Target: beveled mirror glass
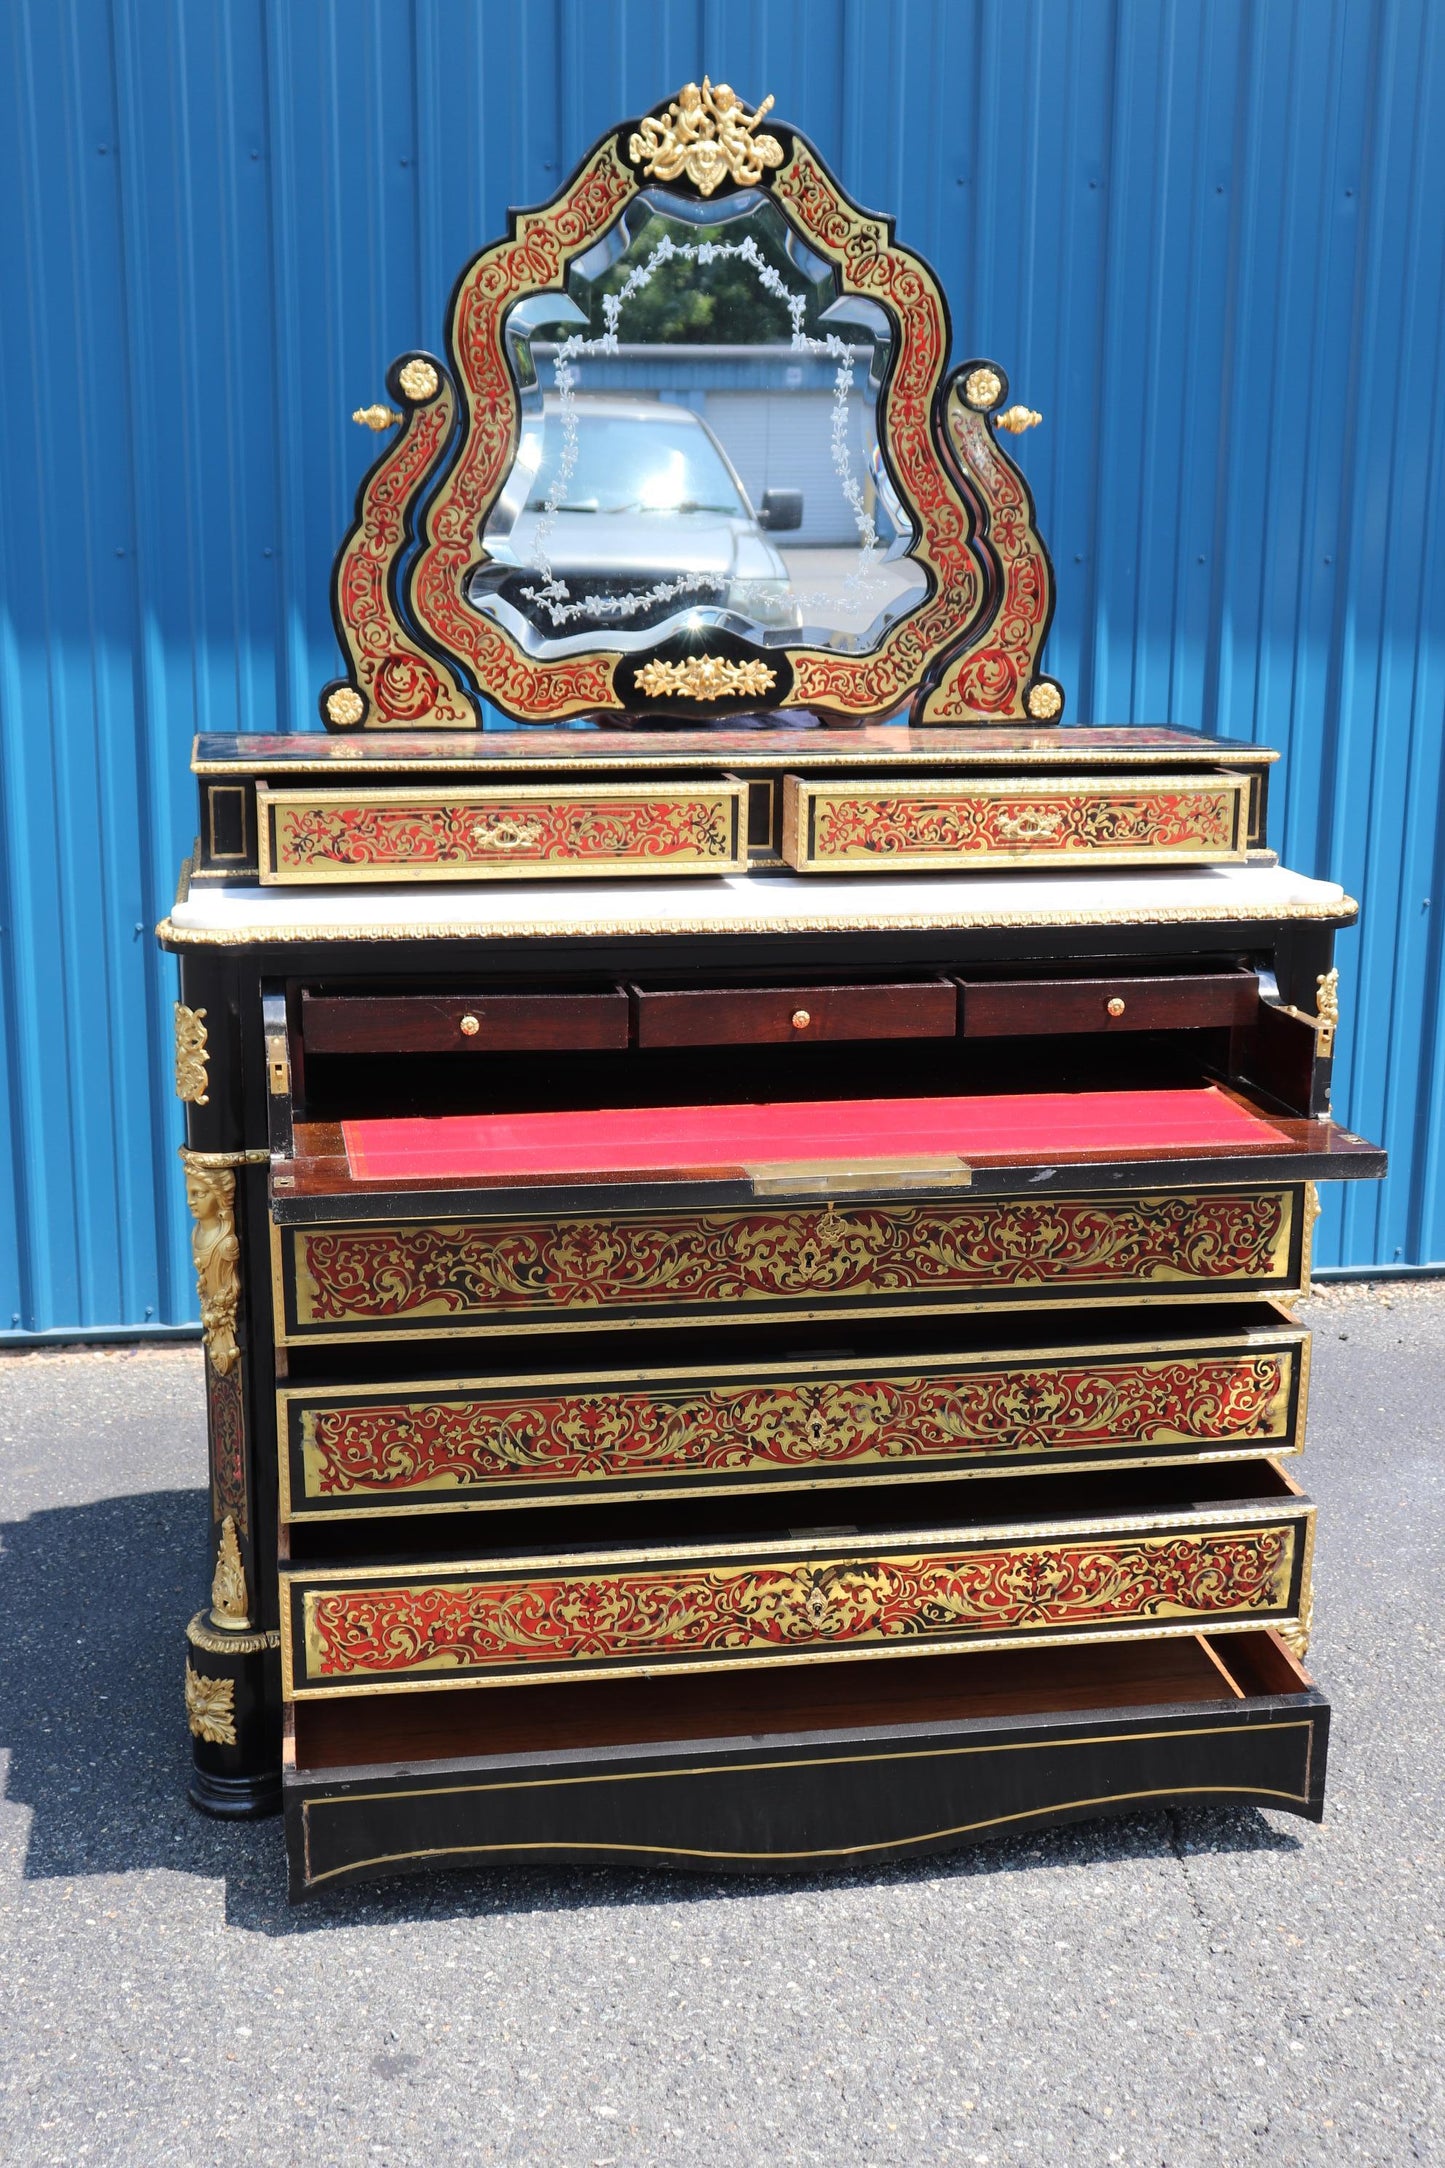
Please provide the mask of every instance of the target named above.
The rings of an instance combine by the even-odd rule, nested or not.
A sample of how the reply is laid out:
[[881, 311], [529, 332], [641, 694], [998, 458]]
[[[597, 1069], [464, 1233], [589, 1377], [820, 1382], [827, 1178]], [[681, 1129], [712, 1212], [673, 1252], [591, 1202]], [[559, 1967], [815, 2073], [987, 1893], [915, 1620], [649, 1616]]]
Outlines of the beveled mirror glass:
[[482, 535], [488, 561], [472, 574], [468, 594], [533, 652], [563, 654], [604, 634], [622, 652], [650, 646], [663, 631], [717, 626], [768, 647], [802, 641], [852, 654], [876, 644], [889, 623], [925, 598], [929, 575], [908, 555], [917, 533], [891, 481], [879, 435], [878, 405], [895, 344], [886, 314], [865, 299], [840, 296], [831, 266], [800, 242], [764, 193], [749, 190], [714, 205], [647, 188], [603, 239], [571, 266], [566, 297], [534, 296], [513, 306], [506, 324], [507, 352], [520, 391], [521, 427], [517, 456]]

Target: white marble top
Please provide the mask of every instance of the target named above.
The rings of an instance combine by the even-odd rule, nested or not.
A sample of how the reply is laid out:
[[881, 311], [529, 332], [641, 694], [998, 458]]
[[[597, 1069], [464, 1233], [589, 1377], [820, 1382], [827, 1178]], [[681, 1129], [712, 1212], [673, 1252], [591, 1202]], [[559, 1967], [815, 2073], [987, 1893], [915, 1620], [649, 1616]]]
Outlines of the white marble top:
[[1354, 917], [1358, 907], [1336, 883], [1307, 878], [1278, 866], [1246, 865], [1215, 868], [1100, 872], [839, 876], [746, 875], [687, 879], [470, 883], [351, 887], [192, 887], [157, 930], [162, 940], [175, 947], [303, 941], [613, 937], [937, 931], [1045, 926], [1071, 927], [1312, 920], [1341, 925]]

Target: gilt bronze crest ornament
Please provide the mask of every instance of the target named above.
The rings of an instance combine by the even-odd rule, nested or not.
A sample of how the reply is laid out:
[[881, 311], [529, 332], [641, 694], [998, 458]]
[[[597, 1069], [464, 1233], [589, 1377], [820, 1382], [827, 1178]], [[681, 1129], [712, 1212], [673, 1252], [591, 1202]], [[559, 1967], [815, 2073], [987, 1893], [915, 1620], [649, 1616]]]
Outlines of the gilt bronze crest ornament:
[[602, 139], [550, 203], [511, 216], [508, 233], [463, 268], [448, 309], [444, 357], [404, 353], [358, 421], [391, 437], [365, 479], [333, 572], [333, 613], [346, 667], [318, 696], [329, 729], [476, 729], [490, 706], [517, 723], [593, 722], [612, 729], [748, 718], [846, 727], [893, 717], [918, 725], [1060, 720], [1064, 690], [1039, 667], [1053, 606], [1053, 579], [1026, 482], [999, 437], [1037, 424], [1035, 410], [1008, 402], [1006, 372], [976, 358], [950, 367], [948, 305], [928, 264], [848, 198], [805, 138], [707, 76]]

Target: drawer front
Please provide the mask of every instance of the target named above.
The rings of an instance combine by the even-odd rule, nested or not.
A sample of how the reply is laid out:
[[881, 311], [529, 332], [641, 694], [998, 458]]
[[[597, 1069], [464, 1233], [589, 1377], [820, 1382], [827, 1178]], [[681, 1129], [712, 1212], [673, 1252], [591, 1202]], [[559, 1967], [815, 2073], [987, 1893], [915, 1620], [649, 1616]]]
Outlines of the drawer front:
[[286, 1343], [402, 1338], [437, 1334], [596, 1328], [981, 1309], [994, 1306], [1153, 1301], [1297, 1291], [1303, 1282], [1304, 1185], [1178, 1193], [702, 1211], [544, 1215], [451, 1224], [364, 1223], [275, 1228], [278, 1317]]
[[282, 1647], [285, 1692], [296, 1699], [349, 1692], [622, 1675], [635, 1670], [732, 1668], [741, 1664], [1000, 1647], [1019, 1641], [1290, 1623], [1299, 1615], [1313, 1508], [1294, 1500], [1181, 1518], [1172, 1526], [1118, 1522], [1066, 1531], [1052, 1525], [868, 1541], [790, 1549], [776, 1542], [752, 1548], [523, 1561], [475, 1566], [282, 1571]]
[[445, 789], [257, 790], [261, 881], [274, 883], [561, 878], [739, 872], [746, 868], [745, 784], [712, 781], [704, 784], [618, 784]]
[[1243, 971], [1150, 977], [961, 980], [961, 1034], [968, 1038], [1040, 1034], [1146, 1031], [1247, 1026], [1258, 1014], [1258, 982], [1255, 973]]
[[812, 782], [789, 776], [785, 782], [783, 856], [798, 872], [875, 871], [1006, 866], [1080, 857], [1102, 866], [1227, 863], [1244, 859], [1247, 841], [1247, 779], [1222, 773], [1196, 776], [1067, 777], [1037, 782], [972, 778], [954, 781]]
[[520, 994], [512, 993], [383, 996], [302, 994], [302, 1042], [310, 1055], [457, 1051], [477, 1054], [506, 1051], [567, 1051], [627, 1048], [629, 1041], [629, 1006], [626, 992], [621, 987], [596, 992]]
[[861, 985], [812, 985], [719, 989], [631, 989], [637, 1024], [637, 1044], [643, 1048], [735, 1044], [770, 1044], [877, 1039], [949, 1038], [956, 1033], [958, 992], [952, 983], [938, 979], [926, 982]]
[[500, 1387], [483, 1382], [285, 1389], [278, 1394], [283, 1518], [299, 1521], [553, 1502], [570, 1504], [701, 1492], [804, 1488], [952, 1474], [982, 1476], [1295, 1453], [1301, 1445], [1307, 1338], [1284, 1328], [1232, 1346], [1179, 1340], [1147, 1354], [1119, 1349], [1065, 1349], [1039, 1355], [775, 1366], [769, 1373], [550, 1381]]
[[[841, 1871], [955, 1849], [984, 1839], [1103, 1815], [1157, 1813], [1161, 1802], [1256, 1805], [1322, 1818], [1329, 1706], [1308, 1690], [1189, 1706], [1109, 1707], [1106, 1688], [1085, 1714], [1074, 1701], [1048, 1717], [858, 1726], [845, 1715], [821, 1738], [815, 1725], [771, 1737], [541, 1751], [524, 1760], [488, 1754], [421, 1761], [385, 1751], [387, 1727], [376, 1710], [378, 1745], [362, 1744], [353, 1766], [287, 1769], [285, 1797], [293, 1899], [413, 1869], [556, 1864], [759, 1873]], [[332, 1702], [302, 1707], [300, 1722], [339, 1710]], [[687, 1681], [691, 1693], [711, 1692], [717, 1681]]]

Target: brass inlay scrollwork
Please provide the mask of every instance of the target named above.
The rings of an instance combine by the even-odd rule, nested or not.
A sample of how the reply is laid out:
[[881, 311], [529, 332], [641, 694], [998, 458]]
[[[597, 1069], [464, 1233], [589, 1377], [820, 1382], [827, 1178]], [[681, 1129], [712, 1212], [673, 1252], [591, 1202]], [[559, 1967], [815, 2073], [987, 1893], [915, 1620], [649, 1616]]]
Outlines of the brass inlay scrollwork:
[[534, 847], [541, 841], [543, 832], [541, 824], [537, 821], [498, 816], [486, 822], [472, 825], [469, 831], [472, 841], [480, 848], [506, 851]]
[[199, 1673], [187, 1662], [185, 1676], [185, 1705], [189, 1730], [196, 1737], [210, 1744], [234, 1746], [238, 1743], [235, 1720], [235, 1681], [228, 1679], [217, 1679]]
[[997, 822], [1000, 832], [1011, 840], [1023, 841], [1049, 839], [1058, 835], [1064, 817], [1061, 811], [1040, 806], [1026, 809], [1016, 814], [1000, 813]]
[[211, 1621], [217, 1627], [242, 1632], [250, 1628], [249, 1599], [234, 1517], [228, 1513], [223, 1519], [211, 1592]]
[[714, 656], [698, 656], [676, 663], [655, 660], [636, 672], [634, 681], [638, 689], [649, 697], [680, 696], [706, 701], [737, 695], [760, 696], [770, 691], [776, 683], [776, 672], [760, 661], [735, 662]]
[[240, 1289], [238, 1266], [240, 1245], [235, 1223], [235, 1165], [207, 1163], [214, 1155], [195, 1154], [182, 1147], [187, 1199], [194, 1221], [192, 1241], [205, 1343], [213, 1368], [224, 1377], [240, 1357], [235, 1332]]
[[209, 1104], [208, 1093], [206, 1008], [193, 1009], [178, 1001], [174, 1006], [175, 1055], [175, 1092], [180, 1101], [201, 1105]]
[[776, 100], [770, 95], [751, 113], [728, 84], [713, 86], [706, 75], [701, 84], [687, 83], [661, 119], [649, 115], [629, 140], [629, 156], [649, 177], [669, 181], [684, 175], [707, 197], [727, 178], [742, 186], [755, 184], [767, 169], [782, 165], [784, 152], [776, 137], [756, 132]]

